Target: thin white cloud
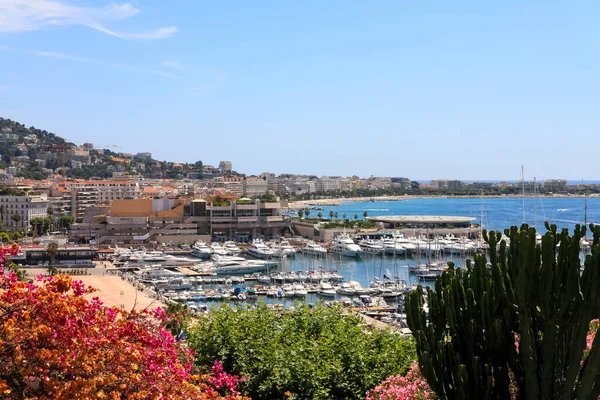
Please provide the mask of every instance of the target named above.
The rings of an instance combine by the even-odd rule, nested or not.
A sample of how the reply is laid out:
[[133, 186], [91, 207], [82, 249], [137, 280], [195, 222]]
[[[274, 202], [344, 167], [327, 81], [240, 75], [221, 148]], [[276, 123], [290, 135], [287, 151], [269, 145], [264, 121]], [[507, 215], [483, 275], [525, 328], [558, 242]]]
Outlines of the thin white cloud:
[[67, 60], [76, 62], [87, 63], [95, 63], [93, 60], [85, 58], [73, 56], [61, 53], [44, 51], [31, 51], [27, 53], [30, 54], [43, 57], [55, 58]]
[[42, 0], [0, 0], [0, 32], [18, 32], [38, 30], [47, 26], [68, 25], [78, 25], [85, 26], [122, 39], [141, 40], [162, 39], [173, 35], [179, 30], [175, 27], [161, 27], [153, 30], [140, 32], [119, 32], [106, 27], [105, 24], [112, 21], [125, 20], [140, 14], [140, 10], [130, 3], [116, 4], [111, 3], [103, 7], [89, 7], [71, 6], [60, 1]]
[[161, 66], [177, 70], [182, 70], [184, 69], [181, 63], [177, 61], [171, 60], [166, 60], [161, 63]]
[[147, 73], [172, 79], [180, 79], [179, 76], [170, 72], [155, 69], [133, 66], [125, 64], [108, 63], [92, 59], [70, 55], [57, 52], [33, 50], [7, 48], [4, 49], [0, 48], [0, 50], [9, 50], [18, 53], [28, 55], [32, 55], [40, 57], [51, 58], [70, 61], [72, 62], [89, 64], [101, 66], [109, 68], [113, 68], [143, 73]]

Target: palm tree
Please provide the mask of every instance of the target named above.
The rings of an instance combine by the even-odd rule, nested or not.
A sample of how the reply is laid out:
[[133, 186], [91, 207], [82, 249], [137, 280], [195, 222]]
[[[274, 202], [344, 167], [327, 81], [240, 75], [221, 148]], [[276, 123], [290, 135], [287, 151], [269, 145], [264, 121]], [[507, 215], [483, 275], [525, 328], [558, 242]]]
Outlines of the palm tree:
[[363, 217], [366, 219], [368, 216], [368, 212], [366, 211], [363, 212]]
[[310, 213], [310, 209], [308, 208], [306, 208], [304, 212], [304, 213], [307, 219], [308, 218], [309, 218]]
[[16, 231], [18, 226], [18, 223], [22, 220], [21, 215], [19, 212], [15, 212], [12, 216], [11, 218], [14, 222], [14, 229], [12, 230]]
[[338, 220], [338, 212], [335, 212], [335, 216], [334, 214], [336, 220]]
[[54, 217], [54, 211], [52, 208], [48, 208], [47, 210], [47, 214], [50, 220], [50, 230], [53, 231], [55, 230], [54, 225], [54, 220], [53, 215]]
[[357, 220], [358, 218], [358, 214], [354, 214], [354, 219]]
[[58, 252], [58, 245], [56, 242], [52, 242], [47, 245], [46, 252], [50, 260], [50, 264], [52, 267], [55, 258]]
[[345, 220], [346, 220], [347, 215], [345, 214], [347, 213], [343, 213], [342, 215], [342, 219]]
[[330, 211], [329, 214], [329, 219], [332, 220], [333, 220], [335, 213], [332, 211]]
[[321, 212], [318, 212], [317, 217], [318, 215], [319, 220], [321, 220], [323, 216]]
[[304, 214], [304, 209], [299, 209], [297, 213], [298, 213], [299, 218], [302, 219]]

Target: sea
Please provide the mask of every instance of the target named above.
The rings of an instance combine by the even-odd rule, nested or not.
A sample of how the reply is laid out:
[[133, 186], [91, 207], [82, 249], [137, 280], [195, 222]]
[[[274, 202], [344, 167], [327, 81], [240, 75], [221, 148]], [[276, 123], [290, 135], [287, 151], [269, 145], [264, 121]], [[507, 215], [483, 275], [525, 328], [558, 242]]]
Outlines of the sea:
[[[587, 213], [587, 223], [600, 223], [600, 198], [540, 198], [514, 198], [414, 198], [398, 201], [380, 201], [346, 202], [336, 206], [322, 206], [323, 210], [311, 210], [311, 218], [320, 212], [327, 219], [330, 211], [337, 212], [340, 220], [345, 213], [347, 218], [354, 219], [355, 213], [359, 219], [363, 219], [364, 211], [369, 216], [398, 215], [436, 215], [473, 217], [476, 223], [482, 222], [486, 230], [502, 230], [513, 225], [519, 225], [524, 222], [535, 227], [541, 234], [545, 232], [544, 221], [557, 225], [559, 229], [568, 228], [571, 232], [576, 224], [583, 224]], [[404, 255], [395, 257], [366, 254], [360, 260], [329, 254], [322, 259], [303, 255], [298, 253], [295, 257], [282, 259], [278, 271], [334, 270], [343, 275], [346, 281], [357, 281], [364, 287], [368, 287], [370, 282], [387, 276], [404, 280], [411, 285], [418, 283], [415, 276], [408, 271], [408, 265], [425, 262], [424, 260]], [[472, 256], [468, 255], [448, 257], [437, 261], [452, 261], [458, 266], [464, 266], [467, 258]], [[282, 299], [265, 299], [266, 302], [282, 303], [285, 307], [294, 304], [294, 299], [284, 298]], [[306, 301], [313, 302], [318, 300], [316, 294], [309, 294]], [[244, 286], [252, 286], [248, 281]]]

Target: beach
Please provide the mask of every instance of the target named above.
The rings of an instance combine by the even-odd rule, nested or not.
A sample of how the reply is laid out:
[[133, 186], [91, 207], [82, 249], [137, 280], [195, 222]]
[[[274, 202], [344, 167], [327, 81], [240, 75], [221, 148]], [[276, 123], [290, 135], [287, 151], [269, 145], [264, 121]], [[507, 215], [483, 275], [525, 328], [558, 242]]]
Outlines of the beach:
[[[87, 296], [90, 298], [97, 297], [102, 301], [104, 305], [110, 307], [114, 306], [128, 310], [142, 310], [148, 308], [165, 307], [164, 303], [154, 298], [152, 293], [139, 291], [127, 279], [123, 279], [117, 275], [111, 275], [111, 271], [116, 271], [112, 264], [103, 260], [102, 262], [96, 262], [97, 268], [84, 269], [91, 275], [70, 275], [75, 280], [80, 280], [87, 285], [98, 290], [94, 293]], [[32, 278], [47, 273], [47, 268], [25, 268], [29, 278]], [[60, 273], [66, 273], [67, 270], [58, 269]]]

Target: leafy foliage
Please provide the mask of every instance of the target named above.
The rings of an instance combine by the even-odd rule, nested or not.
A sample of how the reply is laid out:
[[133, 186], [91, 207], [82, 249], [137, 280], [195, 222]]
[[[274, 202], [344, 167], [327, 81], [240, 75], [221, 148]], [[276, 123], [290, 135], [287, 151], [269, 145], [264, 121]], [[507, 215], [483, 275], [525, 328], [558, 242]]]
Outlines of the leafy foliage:
[[359, 316], [343, 315], [341, 308], [318, 305], [312, 309], [305, 305], [299, 305], [293, 312], [274, 312], [261, 302], [256, 309], [233, 308], [225, 306], [207, 313], [194, 325], [189, 328], [188, 343], [196, 353], [197, 362], [204, 364], [218, 358], [223, 362], [225, 370], [248, 377], [240, 386], [242, 392], [255, 398], [268, 399], [280, 399], [290, 395], [297, 399], [364, 399], [365, 393], [388, 376], [406, 372], [415, 360], [414, 343], [386, 330], [369, 330], [361, 325]]

